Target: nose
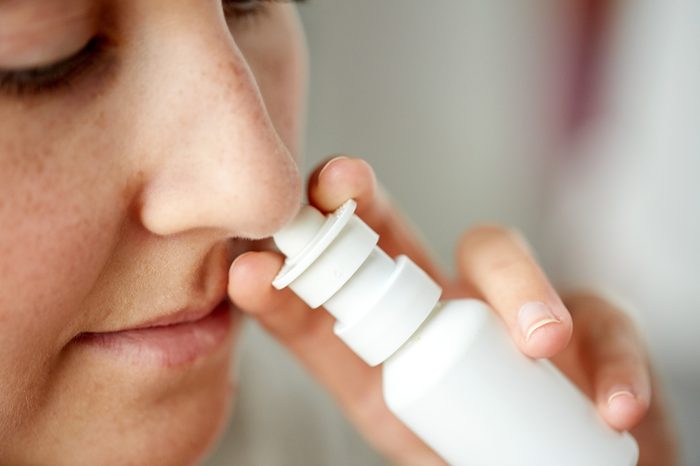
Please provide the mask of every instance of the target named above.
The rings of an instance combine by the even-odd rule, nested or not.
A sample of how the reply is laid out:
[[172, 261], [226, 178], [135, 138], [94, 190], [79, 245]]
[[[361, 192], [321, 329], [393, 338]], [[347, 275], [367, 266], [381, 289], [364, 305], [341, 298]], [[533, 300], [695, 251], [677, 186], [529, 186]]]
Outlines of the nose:
[[170, 49], [167, 54], [161, 53], [145, 66], [162, 78], [154, 80], [152, 74], [140, 105], [149, 115], [152, 136], [146, 137], [149, 161], [147, 173], [142, 173], [144, 181], [139, 207], [140, 220], [147, 230], [159, 235], [173, 235], [192, 230], [211, 229], [226, 235], [254, 239], [270, 236], [293, 217], [300, 205], [301, 181], [296, 163], [272, 124], [253, 76], [242, 55], [230, 37], [218, 38], [210, 32], [202, 34], [193, 34], [190, 41], [177, 40], [178, 50]]

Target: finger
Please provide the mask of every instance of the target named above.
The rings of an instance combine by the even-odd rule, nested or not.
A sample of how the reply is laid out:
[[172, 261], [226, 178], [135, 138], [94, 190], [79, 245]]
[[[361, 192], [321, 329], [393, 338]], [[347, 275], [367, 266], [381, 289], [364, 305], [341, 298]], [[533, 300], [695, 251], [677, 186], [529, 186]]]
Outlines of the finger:
[[531, 357], [551, 357], [565, 348], [571, 336], [572, 330], [571, 316], [554, 289], [532, 256], [525, 242], [517, 233], [495, 226], [481, 226], [469, 231], [462, 236], [458, 250], [458, 269], [463, 281], [492, 306], [505, 322], [515, 342], [522, 351]]
[[[248, 252], [238, 257], [232, 265], [229, 274], [229, 295], [236, 305], [259, 322], [262, 327], [292, 352], [318, 381], [327, 388], [351, 419], [355, 421], [370, 442], [387, 456], [398, 461], [412, 457], [433, 460], [437, 457], [409, 430], [390, 413], [383, 400], [381, 385], [381, 368], [369, 366], [356, 356], [332, 331], [333, 317], [323, 310], [312, 310], [288, 289], [276, 290], [270, 283], [283, 264], [282, 256], [271, 252]], [[393, 451], [387, 445], [404, 445], [405, 449]]]
[[378, 382], [378, 369], [367, 366], [344, 345], [333, 333], [332, 328], [334, 320], [329, 314], [320, 310], [312, 310], [288, 289], [277, 290], [270, 284], [283, 264], [283, 259], [277, 254], [270, 252], [248, 252], [238, 257], [231, 266], [229, 277], [229, 294], [233, 302], [244, 311], [253, 317], [274, 337], [299, 357], [304, 365], [340, 398], [342, 403], [351, 407], [362, 399], [369, 385]]
[[662, 464], [666, 466], [677, 466], [681, 464], [678, 454], [679, 450], [678, 436], [668, 414], [669, 410], [664, 402], [664, 398], [657, 379], [652, 372], [651, 377], [651, 387], [652, 395], [651, 402], [642, 422], [629, 431], [638, 442], [640, 449], [638, 466], [653, 466]]
[[629, 430], [640, 422], [649, 408], [651, 397], [651, 380], [645, 351], [632, 322], [627, 316], [608, 301], [592, 294], [584, 293], [566, 297], [566, 303], [575, 310], [573, 317], [577, 330], [577, 336], [582, 366], [588, 369], [595, 401], [599, 411], [605, 420], [613, 427], [619, 430]]
[[448, 288], [451, 284], [447, 276], [433, 260], [427, 248], [411, 226], [402, 216], [384, 191], [378, 184], [373, 170], [367, 162], [361, 159], [344, 156], [338, 156], [316, 168], [309, 180], [309, 196], [310, 202], [324, 212], [334, 211], [347, 200], [351, 198], [357, 202], [357, 213], [380, 237], [379, 246], [392, 257], [401, 254], [407, 255], [423, 269], [444, 288]]

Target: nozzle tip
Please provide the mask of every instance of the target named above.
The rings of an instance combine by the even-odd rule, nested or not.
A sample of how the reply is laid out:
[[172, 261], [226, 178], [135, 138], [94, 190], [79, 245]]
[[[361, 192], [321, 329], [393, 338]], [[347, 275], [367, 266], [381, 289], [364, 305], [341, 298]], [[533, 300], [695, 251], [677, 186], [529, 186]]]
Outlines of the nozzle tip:
[[273, 235], [273, 239], [278, 249], [287, 257], [292, 257], [302, 251], [306, 245], [310, 243], [313, 238], [322, 227], [325, 221], [324, 215], [317, 209], [309, 205], [304, 205], [294, 219], [283, 228]]

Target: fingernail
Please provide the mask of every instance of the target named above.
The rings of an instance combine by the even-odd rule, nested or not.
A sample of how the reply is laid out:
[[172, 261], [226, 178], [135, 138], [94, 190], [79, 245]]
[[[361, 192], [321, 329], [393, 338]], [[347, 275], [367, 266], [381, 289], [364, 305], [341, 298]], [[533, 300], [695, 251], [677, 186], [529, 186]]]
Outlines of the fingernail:
[[529, 302], [521, 307], [518, 314], [518, 323], [521, 331], [527, 342], [537, 330], [546, 325], [560, 322], [554, 315], [549, 306], [541, 302]]
[[232, 262], [229, 268], [229, 270], [233, 270], [241, 258], [246, 255], [249, 254], [254, 253], [251, 251], [247, 251], [237, 255]]
[[338, 161], [342, 160], [349, 159], [349, 157], [341, 155], [342, 156], [337, 156], [328, 161], [321, 170], [318, 175], [319, 179], [322, 175], [330, 166]]
[[609, 407], [615, 399], [620, 397], [624, 397], [629, 399], [633, 401], [636, 397], [631, 387], [627, 385], [615, 385], [607, 392], [609, 393], [607, 401]]

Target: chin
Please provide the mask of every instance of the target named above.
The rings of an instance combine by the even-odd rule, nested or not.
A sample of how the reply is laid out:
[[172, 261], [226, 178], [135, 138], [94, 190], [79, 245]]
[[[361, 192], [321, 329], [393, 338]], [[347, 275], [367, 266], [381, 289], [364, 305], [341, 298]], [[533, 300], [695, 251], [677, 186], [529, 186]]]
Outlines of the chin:
[[141, 454], [125, 462], [120, 461], [119, 464], [134, 464], [153, 465], [157, 464], [178, 465], [195, 465], [200, 463], [209, 455], [224, 431], [232, 408], [235, 391], [232, 385], [228, 384], [224, 389], [208, 395], [205, 399], [197, 400], [181, 406], [174, 406], [162, 414], [162, 422], [156, 420], [151, 429], [146, 429], [143, 435], [151, 437], [148, 446], [142, 450]]
[[231, 379], [229, 358], [225, 358], [217, 366], [201, 371], [194, 371], [181, 379], [177, 385], [172, 387], [162, 394], [163, 398], [154, 397], [150, 393], [142, 400], [148, 403], [142, 410], [140, 405], [129, 415], [131, 426], [123, 426], [113, 434], [116, 441], [116, 447], [109, 456], [91, 464], [109, 464], [110, 458], [115, 460], [113, 464], [186, 466], [199, 464], [209, 454], [226, 427], [236, 394], [236, 385]]
[[76, 354], [74, 361], [80, 366], [68, 363], [63, 376], [53, 382], [53, 395], [46, 399], [40, 415], [34, 418], [27, 429], [15, 436], [16, 441], [9, 456], [0, 457], [0, 464], [103, 465], [193, 465], [202, 461], [219, 438], [227, 422], [236, 393], [236, 385], [231, 376], [231, 340], [215, 354], [179, 371], [165, 370], [157, 374], [137, 370], [117, 372], [104, 361], [97, 367], [81, 354]]

